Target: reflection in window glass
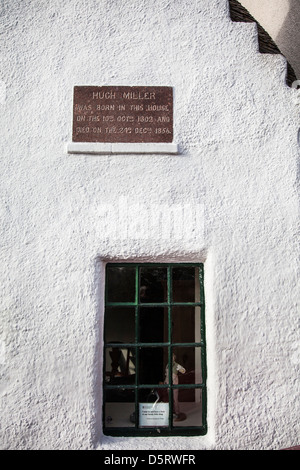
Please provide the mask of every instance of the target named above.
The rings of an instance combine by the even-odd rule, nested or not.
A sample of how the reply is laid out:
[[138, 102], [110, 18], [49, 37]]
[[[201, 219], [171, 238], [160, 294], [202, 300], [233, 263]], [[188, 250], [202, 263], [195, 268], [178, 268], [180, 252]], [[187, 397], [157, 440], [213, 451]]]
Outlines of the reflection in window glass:
[[139, 291], [141, 303], [162, 303], [167, 301], [167, 268], [141, 268], [140, 273], [140, 291]]
[[[201, 355], [201, 347], [183, 347], [173, 347], [173, 353], [174, 361], [181, 367], [177, 367], [178, 371], [178, 383], [185, 384], [202, 384]], [[181, 368], [184, 372], [182, 373]]]
[[139, 341], [145, 343], [153, 343], [166, 342], [168, 337], [168, 307], [163, 307], [158, 306], [156, 307], [140, 307], [139, 312]]
[[173, 288], [172, 292], [173, 298], [173, 302], [197, 302], [199, 297], [199, 284], [198, 286], [199, 273], [198, 268], [192, 267], [179, 267], [172, 269], [172, 282]]
[[174, 393], [178, 394], [177, 400], [177, 413], [173, 413], [173, 425], [186, 427], [193, 426], [202, 426], [202, 390], [197, 388], [196, 389], [192, 388], [190, 389], [189, 388], [182, 390], [178, 390]]
[[118, 385], [127, 385], [134, 384], [135, 378], [135, 348], [122, 347], [122, 345], [120, 342], [120, 346], [107, 347], [105, 351], [106, 352], [105, 359], [105, 369], [106, 381], [111, 384]]
[[139, 349], [139, 380], [140, 384], [158, 384], [164, 382], [165, 378], [166, 370], [166, 364], [168, 364], [168, 347], [143, 347]]
[[131, 307], [107, 307], [106, 311], [105, 334], [105, 342], [115, 343], [119, 342], [126, 343], [130, 343], [134, 342], [135, 338], [135, 309]]
[[200, 327], [201, 323], [201, 306], [176, 306], [172, 308], [172, 339], [174, 343], [178, 343], [199, 342], [201, 339], [201, 331]]
[[[134, 390], [127, 390], [127, 394], [123, 393], [124, 394], [119, 393], [119, 396], [115, 396], [111, 393], [111, 397], [106, 397], [105, 412], [105, 426], [109, 428], [110, 427], [135, 427], [135, 405], [133, 397], [134, 397]], [[115, 401], [110, 401], [110, 398], [114, 400]]]
[[136, 273], [135, 269], [127, 266], [121, 267], [113, 267], [109, 266], [107, 269], [107, 276], [106, 280], [107, 292], [107, 302], [135, 302], [135, 277]]

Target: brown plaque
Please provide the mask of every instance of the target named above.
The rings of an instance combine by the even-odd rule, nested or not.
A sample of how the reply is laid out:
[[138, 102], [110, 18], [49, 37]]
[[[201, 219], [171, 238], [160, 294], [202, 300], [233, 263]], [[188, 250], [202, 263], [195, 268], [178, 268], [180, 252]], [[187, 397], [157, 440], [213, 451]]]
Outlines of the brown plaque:
[[109, 86], [74, 86], [73, 116], [73, 142], [134, 142], [138, 143], [157, 142], [173, 142], [173, 87]]

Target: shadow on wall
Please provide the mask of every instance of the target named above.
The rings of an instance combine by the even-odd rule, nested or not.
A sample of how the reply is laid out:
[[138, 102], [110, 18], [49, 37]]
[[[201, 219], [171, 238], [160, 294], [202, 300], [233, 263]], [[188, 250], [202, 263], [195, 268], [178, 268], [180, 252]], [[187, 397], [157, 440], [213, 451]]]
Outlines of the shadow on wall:
[[276, 42], [282, 53], [287, 59], [293, 68], [296, 75], [297, 79], [300, 79], [300, 0], [289, 0], [290, 7], [289, 11], [281, 28], [279, 32], [276, 37]]
[[[261, 25], [238, 0], [229, 0], [230, 14], [231, 20], [237, 22], [256, 22], [257, 26], [258, 40], [259, 48], [259, 52], [263, 53], [272, 54], [281, 54], [285, 56], [287, 60], [287, 74], [286, 81], [289, 86], [292, 86], [292, 83], [297, 79], [296, 74], [290, 62], [284, 52], [279, 46], [271, 37], [268, 33]], [[283, 31], [285, 23], [292, 14], [290, 9], [285, 22], [279, 33], [280, 35], [282, 30]], [[290, 0], [291, 2], [294, 1], [299, 4], [299, 0]]]

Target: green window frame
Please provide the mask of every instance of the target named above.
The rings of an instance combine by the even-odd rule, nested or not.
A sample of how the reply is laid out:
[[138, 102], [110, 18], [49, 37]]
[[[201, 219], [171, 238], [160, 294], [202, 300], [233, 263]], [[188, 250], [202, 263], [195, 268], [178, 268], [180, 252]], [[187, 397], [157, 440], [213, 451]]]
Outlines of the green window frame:
[[[205, 435], [207, 431], [207, 384], [205, 321], [204, 275], [204, 263], [108, 263], [106, 267], [105, 288], [104, 336], [103, 375], [103, 431], [105, 435], [114, 436], [170, 436]], [[157, 395], [164, 394], [167, 398], [167, 421], [162, 425], [154, 425], [140, 426], [141, 417], [140, 412], [141, 395], [149, 391]], [[181, 383], [174, 381], [174, 352], [183, 350], [192, 351], [191, 347], [195, 358], [196, 350], [199, 357], [197, 364], [201, 370], [201, 379], [188, 383]], [[174, 422], [174, 396], [175, 390], [182, 394], [187, 393], [199, 394], [199, 413], [202, 419], [198, 422], [189, 424], [188, 420], [182, 425]], [[141, 357], [148, 351], [152, 352], [160, 350], [165, 352], [166, 364], [165, 370], [169, 377], [168, 381], [150, 383], [142, 379]], [[119, 351], [120, 347], [127, 352], [127, 358], [131, 353], [134, 358], [134, 374], [130, 376], [131, 380], [119, 382], [107, 376], [107, 357], [114, 351]], [[146, 269], [160, 271], [165, 274], [164, 287], [165, 291], [163, 299], [144, 302], [141, 296], [141, 272]], [[165, 315], [164, 339], [159, 341], [140, 337], [140, 329], [141, 319], [144, 311], [151, 313], [150, 308], [159, 309], [164, 309]], [[183, 311], [187, 309], [197, 309], [199, 320], [194, 324], [195, 336], [192, 340], [180, 342], [175, 338], [174, 319], [176, 309]], [[113, 422], [107, 409], [109, 398], [112, 394], [130, 395], [133, 420], [121, 425], [118, 421]], [[179, 272], [195, 272], [195, 285], [197, 289], [197, 297], [186, 301], [176, 299], [176, 288], [173, 274]], [[118, 322], [122, 311], [133, 318], [125, 324], [131, 325], [131, 340], [119, 342], [108, 336], [107, 332], [110, 327], [110, 321], [115, 326]], [[131, 273], [130, 289], [133, 293], [131, 298], [127, 298], [121, 282], [117, 283], [111, 282], [111, 274], [117, 267]], [[111, 298], [110, 293], [114, 289], [120, 292], [120, 298]]]

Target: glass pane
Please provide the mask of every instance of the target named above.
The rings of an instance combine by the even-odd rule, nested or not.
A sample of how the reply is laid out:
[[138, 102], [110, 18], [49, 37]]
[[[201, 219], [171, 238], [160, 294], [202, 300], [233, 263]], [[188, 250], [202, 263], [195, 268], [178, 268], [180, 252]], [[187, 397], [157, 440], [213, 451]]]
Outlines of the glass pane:
[[172, 379], [174, 384], [201, 384], [202, 382], [201, 352], [201, 347], [173, 347], [173, 375]]
[[109, 383], [111, 385], [133, 385], [135, 382], [135, 348], [122, 348], [122, 345], [120, 343], [120, 347], [107, 347], [105, 350], [105, 377], [106, 383]]
[[168, 342], [168, 307], [140, 307], [139, 312], [139, 342], [150, 343], [155, 342], [157, 343]]
[[107, 285], [107, 302], [135, 302], [135, 275], [136, 271], [134, 267], [118, 267], [108, 266], [106, 279]]
[[129, 389], [125, 390], [114, 390], [106, 391], [105, 416], [105, 427], [135, 427], [135, 394], [134, 390]]
[[173, 390], [173, 426], [202, 426], [202, 389], [194, 389], [189, 389]]
[[199, 268], [191, 267], [172, 268], [172, 290], [173, 302], [199, 302], [200, 300]]
[[165, 427], [169, 425], [169, 408], [168, 389], [141, 389], [139, 392], [139, 427]]
[[105, 342], [118, 343], [118, 342], [125, 343], [131, 343], [135, 341], [135, 308], [117, 307], [107, 307], [105, 315]]
[[160, 303], [167, 302], [167, 269], [165, 268], [146, 267], [140, 269], [140, 303]]
[[139, 384], [157, 384], [164, 383], [166, 379], [166, 367], [168, 363], [168, 348], [164, 347], [147, 347], [143, 348], [139, 348]]
[[192, 343], [201, 341], [201, 325], [200, 321], [201, 317], [201, 307], [199, 306], [194, 307], [182, 306], [177, 306], [172, 308], [172, 341], [175, 343]]

